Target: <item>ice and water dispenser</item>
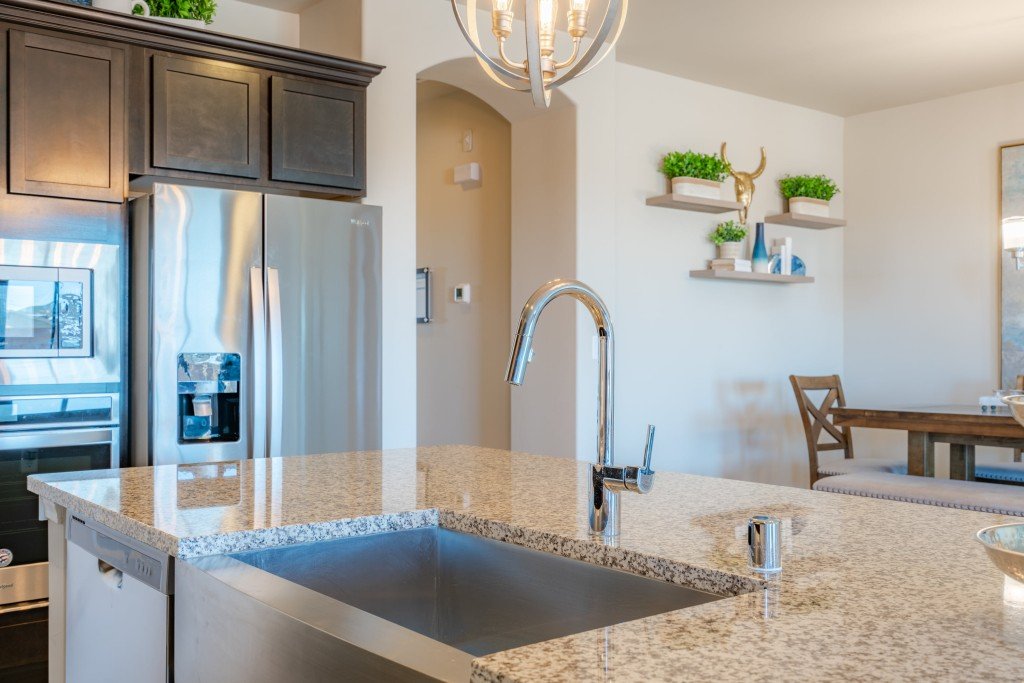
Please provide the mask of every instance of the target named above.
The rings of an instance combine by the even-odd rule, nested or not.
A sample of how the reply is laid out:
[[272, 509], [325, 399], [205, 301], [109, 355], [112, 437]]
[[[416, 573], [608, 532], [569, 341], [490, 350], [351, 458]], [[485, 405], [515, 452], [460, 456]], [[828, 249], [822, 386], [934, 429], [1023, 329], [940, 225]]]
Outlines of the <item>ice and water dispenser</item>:
[[177, 378], [178, 408], [178, 443], [234, 442], [239, 440], [241, 407], [240, 400], [240, 355], [231, 353], [183, 353], [178, 356]]

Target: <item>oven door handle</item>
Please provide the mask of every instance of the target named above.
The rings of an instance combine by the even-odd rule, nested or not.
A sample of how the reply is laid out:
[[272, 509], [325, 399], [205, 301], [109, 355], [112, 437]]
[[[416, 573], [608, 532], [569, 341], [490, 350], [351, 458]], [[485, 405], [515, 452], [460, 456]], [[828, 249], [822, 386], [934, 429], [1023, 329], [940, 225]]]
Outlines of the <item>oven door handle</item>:
[[8, 450], [25, 449], [34, 449], [96, 445], [111, 445], [111, 468], [117, 468], [119, 457], [118, 449], [119, 427], [113, 427], [101, 428], [48, 430], [42, 430], [37, 432], [9, 433], [0, 433], [0, 452]]

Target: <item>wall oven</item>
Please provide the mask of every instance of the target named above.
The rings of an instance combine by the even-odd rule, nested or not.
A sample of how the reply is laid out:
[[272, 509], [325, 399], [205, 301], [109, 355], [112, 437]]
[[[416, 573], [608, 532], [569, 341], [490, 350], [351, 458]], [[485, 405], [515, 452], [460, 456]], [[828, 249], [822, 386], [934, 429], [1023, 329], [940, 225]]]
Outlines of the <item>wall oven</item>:
[[54, 396], [0, 397], [0, 610], [11, 604], [45, 600], [48, 596], [47, 573], [47, 523], [38, 520], [38, 498], [26, 490], [26, 478], [33, 474], [117, 468], [120, 460], [119, 413], [119, 397], [117, 393]]
[[87, 357], [92, 355], [92, 270], [76, 268], [54, 268], [42, 266], [0, 266], [0, 358], [40, 358]]
[[121, 380], [122, 332], [122, 295], [120, 287], [119, 246], [112, 244], [0, 239], [0, 395], [26, 395], [32, 393], [97, 392], [116, 391]]

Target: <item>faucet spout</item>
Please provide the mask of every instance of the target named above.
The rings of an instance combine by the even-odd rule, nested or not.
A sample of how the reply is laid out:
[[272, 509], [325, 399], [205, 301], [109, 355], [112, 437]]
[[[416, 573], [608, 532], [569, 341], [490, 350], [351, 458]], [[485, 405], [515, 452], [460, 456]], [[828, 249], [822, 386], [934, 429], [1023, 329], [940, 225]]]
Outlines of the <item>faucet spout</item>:
[[[524, 307], [510, 354], [505, 382], [517, 386], [522, 385], [532, 354], [532, 341], [539, 318], [549, 303], [562, 296], [572, 297], [584, 305], [592, 316], [598, 336], [599, 350], [598, 406], [597, 425], [597, 450], [590, 483], [590, 532], [607, 536], [617, 535], [619, 523], [619, 491], [626, 490], [647, 494], [653, 484], [654, 471], [650, 469], [649, 454], [645, 457], [644, 468], [615, 468], [613, 455], [614, 335], [610, 314], [602, 299], [592, 288], [580, 281], [568, 279], [557, 279], [544, 284], [533, 293]], [[649, 442], [653, 443], [653, 428], [649, 434]], [[644, 473], [638, 483], [638, 472]]]
[[591, 287], [580, 281], [568, 279], [555, 279], [543, 285], [535, 291], [524, 306], [510, 355], [506, 379], [509, 384], [520, 386], [524, 381], [528, 362], [532, 354], [532, 342], [537, 323], [548, 304], [563, 296], [570, 296], [584, 305], [593, 317], [599, 340], [599, 375], [597, 464], [613, 465], [613, 403], [614, 387], [613, 330], [609, 312], [602, 299]]

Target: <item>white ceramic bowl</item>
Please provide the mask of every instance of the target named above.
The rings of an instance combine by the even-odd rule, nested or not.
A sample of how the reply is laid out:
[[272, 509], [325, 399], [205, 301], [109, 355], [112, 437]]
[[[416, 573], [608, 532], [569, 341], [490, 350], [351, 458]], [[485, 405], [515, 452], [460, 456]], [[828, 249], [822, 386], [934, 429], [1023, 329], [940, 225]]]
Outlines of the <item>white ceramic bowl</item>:
[[1024, 523], [1014, 523], [989, 527], [979, 531], [976, 537], [978, 541], [982, 543], [990, 559], [1004, 574], [1017, 581], [1024, 583]]
[[1003, 396], [1001, 399], [1003, 403], [1007, 405], [1017, 422], [1024, 426], [1024, 395], [1012, 395], [1008, 396]]

